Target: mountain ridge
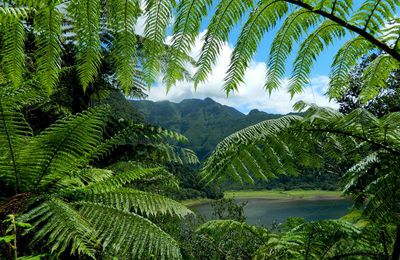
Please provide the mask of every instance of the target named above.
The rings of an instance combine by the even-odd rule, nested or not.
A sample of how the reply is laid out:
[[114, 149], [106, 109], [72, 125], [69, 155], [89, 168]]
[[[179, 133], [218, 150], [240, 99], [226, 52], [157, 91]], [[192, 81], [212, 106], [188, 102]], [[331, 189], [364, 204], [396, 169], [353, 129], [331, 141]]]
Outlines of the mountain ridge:
[[165, 128], [179, 132], [187, 137], [190, 140], [186, 147], [194, 150], [200, 159], [203, 160], [210, 154], [217, 144], [227, 136], [243, 128], [265, 120], [282, 117], [283, 115], [277, 114], [271, 114], [255, 109], [251, 110], [247, 115], [232, 107], [221, 104], [208, 97], [204, 99], [185, 99], [178, 103], [167, 101], [131, 100], [132, 105], [142, 114], [146, 122], [152, 124], [159, 125]]

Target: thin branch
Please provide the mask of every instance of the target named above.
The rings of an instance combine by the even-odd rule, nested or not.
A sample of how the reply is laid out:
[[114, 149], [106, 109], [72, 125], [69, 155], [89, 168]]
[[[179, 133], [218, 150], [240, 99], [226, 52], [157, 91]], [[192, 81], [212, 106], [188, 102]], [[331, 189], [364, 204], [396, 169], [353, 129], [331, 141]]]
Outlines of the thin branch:
[[400, 53], [393, 49], [392, 48], [376, 38], [371, 34], [361, 28], [354, 25], [350, 24], [346, 21], [332, 14], [322, 10], [317, 10], [312, 6], [308, 4], [298, 0], [281, 0], [301, 7], [311, 11], [333, 21], [347, 29], [360, 35], [380, 49], [387, 53], [399, 62], [400, 62]]

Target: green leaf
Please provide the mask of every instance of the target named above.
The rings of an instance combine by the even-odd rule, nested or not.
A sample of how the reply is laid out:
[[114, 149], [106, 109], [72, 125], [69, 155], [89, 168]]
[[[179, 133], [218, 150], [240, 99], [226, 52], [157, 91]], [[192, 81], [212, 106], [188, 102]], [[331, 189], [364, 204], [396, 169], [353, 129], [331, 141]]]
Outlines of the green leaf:
[[0, 243], [12, 243], [10, 242], [14, 241], [14, 235], [8, 235], [6, 236], [0, 236]]

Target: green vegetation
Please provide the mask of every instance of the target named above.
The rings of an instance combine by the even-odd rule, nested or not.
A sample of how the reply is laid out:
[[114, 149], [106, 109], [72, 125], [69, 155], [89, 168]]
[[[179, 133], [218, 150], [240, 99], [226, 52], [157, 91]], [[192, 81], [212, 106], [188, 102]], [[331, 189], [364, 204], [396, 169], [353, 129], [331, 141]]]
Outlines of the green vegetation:
[[220, 104], [209, 98], [203, 100], [195, 99], [188, 99], [178, 103], [167, 101], [154, 102], [145, 100], [141, 101], [132, 101], [134, 107], [138, 109], [143, 115], [147, 123], [161, 126], [178, 132], [184, 135], [190, 140], [186, 147], [196, 152], [200, 160], [204, 160], [212, 151], [221, 140], [236, 131], [248, 126], [268, 119], [278, 118], [283, 115], [270, 114], [256, 110], [251, 111], [247, 116], [231, 107]]
[[[288, 191], [280, 190], [243, 190], [229, 191], [229, 190], [224, 192], [224, 198], [245, 199], [252, 199], [256, 198], [269, 199], [275, 199], [279, 200], [286, 199], [336, 199], [342, 197], [342, 193], [339, 191], [310, 190], [286, 190]], [[182, 201], [183, 205], [190, 206], [212, 201], [210, 199], [202, 198], [192, 199]]]
[[338, 198], [342, 195], [340, 191], [334, 191], [312, 190], [290, 190], [286, 191], [280, 190], [263, 190], [259, 191], [247, 190], [243, 190], [239, 191], [225, 191], [224, 196], [226, 198], [252, 198], [275, 199], [315, 199]]
[[[251, 259], [400, 259], [400, 180], [398, 173], [400, 158], [400, 117], [397, 88], [400, 65], [400, 22], [397, 16], [400, 4], [397, 0], [366, 1], [336, 0], [261, 0], [257, 2], [237, 0], [143, 0], [18, 0], [0, 2], [0, 220], [0, 259]], [[286, 64], [292, 51], [296, 53], [287, 91], [294, 95], [301, 92], [309, 82], [309, 76], [318, 56], [332, 44], [348, 36], [348, 41], [339, 48], [332, 63], [327, 96], [341, 103], [340, 111], [298, 101], [294, 108], [301, 113], [278, 117], [254, 111], [249, 117], [207, 99], [196, 104], [164, 104], [168, 109], [160, 108], [163, 117], [171, 117], [170, 126], [184, 119], [187, 128], [175, 128], [192, 137], [198, 153], [204, 157], [219, 143], [201, 166], [195, 153], [179, 143], [189, 142], [186, 137], [172, 130], [145, 124], [122, 95], [143, 99], [147, 87], [151, 87], [160, 78], [168, 91], [179, 79], [193, 82], [195, 86], [206, 80], [232, 30], [239, 29], [225, 83], [226, 93], [237, 90], [265, 34], [277, 27], [267, 62], [265, 89], [272, 94], [286, 76]], [[294, 176], [308, 177], [321, 172], [339, 177], [342, 192], [354, 200], [354, 211], [344, 218], [308, 222], [298, 218], [289, 219], [283, 224], [269, 228], [252, 226], [245, 222], [244, 204], [236, 204], [228, 191], [227, 198], [213, 201], [213, 220], [207, 221], [193, 215], [187, 207], [172, 198], [187, 199], [190, 193], [216, 198], [221, 195], [216, 185], [221, 183], [226, 187], [246, 183], [262, 188], [265, 182], [275, 179], [282, 182]], [[237, 191], [243, 196], [251, 197], [265, 195], [277, 198], [313, 198], [338, 192], [299, 190], [287, 191], [285, 186], [282, 191]], [[208, 23], [198, 61], [189, 55], [204, 20]], [[208, 132], [206, 124], [221, 127], [206, 141], [199, 131]], [[142, 35], [137, 35], [135, 29], [139, 19], [145, 17]], [[192, 65], [196, 71], [192, 76]]]

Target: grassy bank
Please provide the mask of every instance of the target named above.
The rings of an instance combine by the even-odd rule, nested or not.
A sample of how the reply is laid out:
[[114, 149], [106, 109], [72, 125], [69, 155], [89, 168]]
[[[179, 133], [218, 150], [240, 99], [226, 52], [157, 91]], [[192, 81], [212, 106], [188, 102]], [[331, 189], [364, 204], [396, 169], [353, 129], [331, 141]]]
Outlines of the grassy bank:
[[[291, 190], [287, 191], [279, 190], [256, 190], [258, 191], [250, 190], [242, 190], [238, 191], [226, 191], [223, 196], [226, 198], [247, 199], [245, 198], [252, 199], [258, 198], [267, 199], [329, 199], [340, 198], [342, 192], [338, 191], [311, 190]], [[200, 199], [195, 199], [187, 200], [183, 201], [183, 205], [190, 206], [203, 203], [210, 201], [210, 199], [198, 198]]]
[[258, 191], [248, 190], [244, 190], [240, 191], [225, 191], [225, 198], [233, 198], [231, 197], [240, 198], [253, 198], [276, 199], [310, 199], [331, 198], [338, 198], [342, 195], [340, 191], [335, 191], [313, 190], [290, 190], [286, 191], [280, 190], [262, 190]]

